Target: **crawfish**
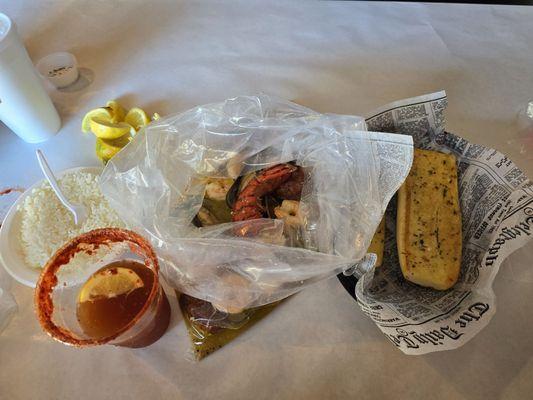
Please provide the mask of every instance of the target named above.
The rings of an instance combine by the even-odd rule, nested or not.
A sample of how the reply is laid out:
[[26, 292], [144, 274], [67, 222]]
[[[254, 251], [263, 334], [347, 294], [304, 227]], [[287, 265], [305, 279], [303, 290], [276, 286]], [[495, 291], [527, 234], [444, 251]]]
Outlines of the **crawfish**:
[[279, 164], [261, 171], [253, 178], [239, 194], [233, 208], [232, 216], [233, 222], [262, 218], [264, 209], [261, 203], [261, 198], [267, 194], [274, 191], [291, 178], [292, 174], [299, 168], [293, 165], [285, 163], [286, 164]]

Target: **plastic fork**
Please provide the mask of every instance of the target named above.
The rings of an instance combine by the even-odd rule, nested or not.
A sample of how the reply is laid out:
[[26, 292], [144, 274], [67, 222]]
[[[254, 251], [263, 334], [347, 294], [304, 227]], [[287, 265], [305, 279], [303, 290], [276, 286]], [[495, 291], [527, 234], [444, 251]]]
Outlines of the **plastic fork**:
[[87, 216], [87, 212], [86, 207], [80, 204], [75, 204], [68, 201], [68, 200], [62, 192], [52, 171], [49, 166], [47, 161], [42, 151], [38, 149], [36, 152], [37, 158], [41, 169], [44, 175], [50, 184], [54, 192], [60, 201], [72, 214], [76, 225], [80, 225], [86, 220]]

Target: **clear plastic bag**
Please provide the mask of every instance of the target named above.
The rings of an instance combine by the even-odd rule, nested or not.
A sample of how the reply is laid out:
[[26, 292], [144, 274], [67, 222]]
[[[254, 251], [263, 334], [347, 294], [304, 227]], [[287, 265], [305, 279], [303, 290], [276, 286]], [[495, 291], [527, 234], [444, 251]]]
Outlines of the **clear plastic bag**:
[[[321, 279], [327, 278], [349, 268], [362, 259], [390, 199], [406, 177], [411, 165], [413, 152], [412, 140], [410, 136], [368, 132], [362, 117], [321, 114], [287, 101], [265, 95], [236, 97], [219, 103], [205, 105], [152, 123], [137, 135], [132, 142], [108, 163], [101, 177], [101, 188], [110, 203], [130, 227], [147, 236], [157, 250], [161, 263], [161, 271], [167, 282], [182, 293], [219, 305], [221, 309], [247, 309], [278, 301]], [[201, 207], [204, 197], [206, 177], [234, 177], [290, 160], [310, 171], [305, 181], [300, 205], [305, 213], [305, 221], [300, 231], [305, 248], [288, 247], [279, 240], [283, 232], [283, 220], [260, 219], [245, 222], [258, 234], [254, 237], [243, 237], [235, 234], [240, 223], [232, 223], [206, 228], [196, 228], [191, 222]]]

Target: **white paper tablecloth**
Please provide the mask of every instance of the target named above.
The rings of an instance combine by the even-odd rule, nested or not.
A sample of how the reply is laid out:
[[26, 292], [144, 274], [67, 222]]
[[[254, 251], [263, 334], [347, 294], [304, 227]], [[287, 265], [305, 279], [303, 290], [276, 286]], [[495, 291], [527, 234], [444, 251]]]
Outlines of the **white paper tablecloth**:
[[[60, 49], [74, 52], [82, 66], [94, 74], [92, 85], [81, 91], [51, 93], [63, 119], [63, 128], [55, 138], [39, 146], [46, 152], [54, 169], [99, 164], [94, 154], [94, 136], [80, 134], [80, 121], [86, 111], [116, 97], [129, 107], [138, 105], [163, 115], [236, 95], [263, 91], [291, 99], [319, 111], [364, 115], [372, 109], [393, 100], [445, 89], [448, 95], [447, 129], [472, 141], [496, 148], [511, 157], [529, 176], [533, 176], [533, 149], [516, 134], [515, 115], [533, 95], [533, 8], [492, 6], [366, 3], [254, 2], [178, 3], [171, 1], [71, 1], [45, 2], [1, 0], [0, 10], [14, 18], [34, 60]], [[189, 344], [184, 323], [175, 308], [171, 328], [161, 340], [147, 349], [134, 350], [107, 346], [82, 350], [62, 346], [42, 333], [34, 316], [31, 289], [13, 283], [12, 288], [20, 310], [0, 337], [0, 399], [208, 399], [328, 399], [335, 398], [530, 399], [533, 392], [533, 315], [530, 308], [533, 303], [533, 243], [513, 254], [503, 266], [494, 286], [499, 310], [489, 326], [460, 350], [415, 357], [402, 355], [363, 314], [336, 279], [322, 282], [287, 301], [253, 329], [198, 364], [187, 359]], [[33, 153], [37, 146], [26, 144], [2, 126], [0, 130], [0, 187], [27, 186], [41, 178]]]

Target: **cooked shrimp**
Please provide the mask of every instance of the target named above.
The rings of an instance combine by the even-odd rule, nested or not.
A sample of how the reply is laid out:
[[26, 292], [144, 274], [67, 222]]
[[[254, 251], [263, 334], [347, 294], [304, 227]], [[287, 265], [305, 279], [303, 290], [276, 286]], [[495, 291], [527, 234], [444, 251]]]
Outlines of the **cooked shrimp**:
[[210, 199], [220, 201], [224, 201], [227, 193], [233, 184], [234, 180], [227, 178], [208, 178], [206, 186], [206, 197]]
[[302, 225], [304, 221], [303, 215], [301, 214], [299, 201], [289, 200], [283, 200], [282, 204], [274, 209], [274, 213], [278, 219], [282, 219], [285, 223], [289, 225], [294, 226]]

